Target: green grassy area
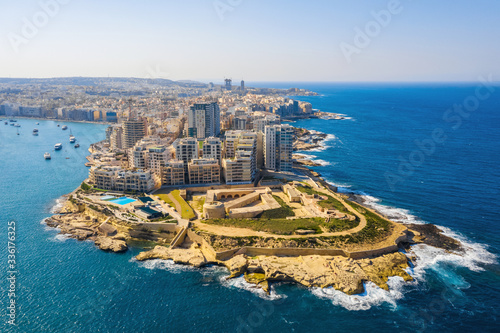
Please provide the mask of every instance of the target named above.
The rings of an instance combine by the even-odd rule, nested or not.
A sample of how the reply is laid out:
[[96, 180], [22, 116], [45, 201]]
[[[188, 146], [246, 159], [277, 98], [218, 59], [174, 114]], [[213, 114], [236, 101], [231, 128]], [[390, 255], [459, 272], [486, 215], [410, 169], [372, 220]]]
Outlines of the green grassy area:
[[171, 193], [175, 200], [180, 204], [181, 208], [181, 212], [180, 212], [183, 219], [191, 219], [196, 217], [196, 216], [192, 208], [180, 195], [180, 191], [179, 190], [175, 190], [171, 192]]
[[360, 213], [364, 215], [367, 220], [367, 226], [360, 231], [354, 234], [350, 235], [349, 242], [357, 243], [373, 241], [383, 236], [386, 236], [391, 230], [392, 225], [390, 221], [366, 209], [362, 206], [354, 202], [350, 201], [345, 201], [353, 208]]
[[245, 228], [251, 229], [257, 231], [262, 231], [282, 235], [291, 235], [297, 230], [315, 230], [317, 234], [322, 233], [320, 226], [325, 222], [323, 218], [311, 218], [295, 219], [291, 220], [287, 219], [266, 219], [261, 218], [257, 219], [213, 219], [205, 220], [204, 223], [212, 224], [230, 227]]
[[328, 229], [329, 232], [339, 232], [349, 230], [354, 228], [358, 226], [360, 221], [358, 217], [356, 217], [356, 219], [351, 221], [342, 219], [336, 219], [332, 218], [327, 222], [326, 222], [324, 226]]
[[168, 195], [169, 194], [165, 194], [161, 193], [163, 194], [154, 194], [166, 203], [173, 207], [174, 209], [175, 207], [175, 205], [171, 200]]
[[274, 199], [281, 205], [281, 208], [270, 210], [264, 212], [258, 216], [259, 218], [272, 219], [280, 219], [292, 216], [295, 216], [295, 213], [294, 213], [292, 208], [285, 203], [280, 197], [273, 195]]
[[325, 196], [328, 198], [325, 200], [319, 201], [318, 204], [320, 206], [327, 209], [334, 209], [347, 214], [349, 213], [348, 209], [338, 200], [335, 198], [329, 195], [313, 190], [311, 187], [307, 186], [297, 186], [296, 188], [300, 191], [307, 194], [312, 195], [316, 194], [321, 196]]

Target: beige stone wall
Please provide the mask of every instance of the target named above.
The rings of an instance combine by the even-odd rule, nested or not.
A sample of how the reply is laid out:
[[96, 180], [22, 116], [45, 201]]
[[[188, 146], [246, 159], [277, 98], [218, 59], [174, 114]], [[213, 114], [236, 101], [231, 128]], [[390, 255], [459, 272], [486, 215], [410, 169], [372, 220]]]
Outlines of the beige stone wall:
[[152, 222], [148, 223], [140, 223], [141, 227], [144, 227], [150, 230], [158, 231], [160, 229], [170, 232], [175, 232], [179, 230], [180, 229], [177, 224], [178, 223], [159, 223]]

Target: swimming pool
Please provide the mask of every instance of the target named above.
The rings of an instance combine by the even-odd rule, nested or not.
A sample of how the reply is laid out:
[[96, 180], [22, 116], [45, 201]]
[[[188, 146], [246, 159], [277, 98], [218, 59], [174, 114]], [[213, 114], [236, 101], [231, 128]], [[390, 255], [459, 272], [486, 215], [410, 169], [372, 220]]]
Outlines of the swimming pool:
[[108, 201], [119, 205], [124, 205], [137, 201], [136, 199], [125, 197], [121, 197], [121, 198], [110, 200]]
[[100, 199], [104, 201], [109, 201], [116, 198], [115, 196], [107, 195], [106, 196], [102, 196]]

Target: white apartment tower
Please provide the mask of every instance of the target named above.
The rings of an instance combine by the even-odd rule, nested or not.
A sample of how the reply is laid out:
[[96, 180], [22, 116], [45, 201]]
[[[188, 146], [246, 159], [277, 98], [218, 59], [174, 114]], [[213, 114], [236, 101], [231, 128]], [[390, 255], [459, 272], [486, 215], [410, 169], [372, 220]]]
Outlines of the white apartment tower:
[[291, 172], [293, 168], [292, 156], [293, 150], [293, 141], [294, 129], [289, 125], [285, 124], [283, 125], [274, 125], [265, 127], [264, 154], [265, 163], [264, 164], [266, 169], [285, 172]]

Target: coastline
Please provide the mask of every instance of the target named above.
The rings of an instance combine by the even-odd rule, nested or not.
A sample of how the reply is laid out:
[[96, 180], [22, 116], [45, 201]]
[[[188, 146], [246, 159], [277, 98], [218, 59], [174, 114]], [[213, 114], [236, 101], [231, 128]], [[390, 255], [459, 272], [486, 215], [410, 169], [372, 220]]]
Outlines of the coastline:
[[[226, 267], [229, 272], [228, 280], [243, 276], [247, 282], [269, 293], [271, 283], [279, 281], [292, 282], [311, 288], [315, 287], [324, 288], [332, 287], [348, 295], [364, 293], [364, 283], [369, 280], [384, 290], [389, 290], [388, 282], [391, 277], [398, 277], [405, 281], [410, 281], [414, 278], [408, 273], [417, 260], [411, 250], [411, 244], [425, 244], [457, 253], [463, 250], [459, 241], [444, 235], [442, 230], [433, 225], [422, 226], [392, 222], [393, 228], [390, 237], [380, 243], [346, 246], [342, 249], [329, 246], [324, 250], [315, 246], [297, 247], [295, 240], [287, 241], [279, 236], [270, 242], [264, 239], [258, 247], [247, 245], [218, 249], [214, 248], [214, 240], [226, 242], [226, 236], [212, 239], [194, 229], [172, 225], [169, 230], [163, 230], [166, 224], [161, 227], [151, 228], [145, 223], [132, 224], [123, 222], [107, 207], [90, 204], [81, 197], [81, 188], [78, 188], [63, 198], [62, 208], [53, 216], [46, 219], [46, 226], [60, 228], [60, 233], [79, 240], [92, 240], [102, 251], [113, 252], [126, 252], [129, 246], [143, 242], [154, 245], [153, 249], [144, 251], [135, 257], [139, 261], [155, 259], [172, 260], [176, 263], [193, 266], [198, 268], [213, 265]], [[324, 179], [307, 165], [298, 160], [296, 170], [324, 188], [329, 194], [361, 204], [363, 209], [389, 221], [388, 217], [364, 205], [363, 197], [355, 194], [343, 195], [338, 194], [338, 189]], [[298, 146], [302, 152], [323, 147], [328, 134], [297, 128], [303, 141], [309, 141]], [[321, 236], [303, 236], [316, 242], [324, 242]]]
[[51, 121], [65, 123], [84, 123], [88, 124], [105, 125], [110, 126], [117, 123], [104, 122], [96, 121], [71, 120], [69, 120], [53, 118], [31, 117], [21, 116], [8, 116], [4, 115], [0, 117], [2, 117], [6, 119], [15, 119], [32, 120]]

